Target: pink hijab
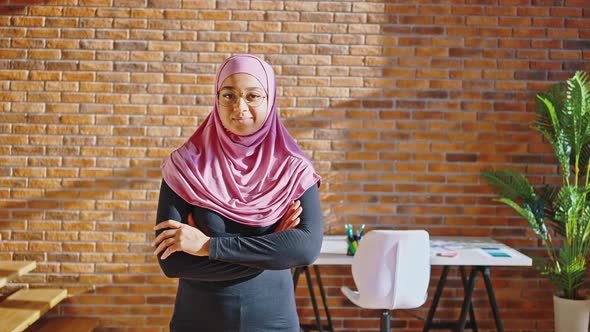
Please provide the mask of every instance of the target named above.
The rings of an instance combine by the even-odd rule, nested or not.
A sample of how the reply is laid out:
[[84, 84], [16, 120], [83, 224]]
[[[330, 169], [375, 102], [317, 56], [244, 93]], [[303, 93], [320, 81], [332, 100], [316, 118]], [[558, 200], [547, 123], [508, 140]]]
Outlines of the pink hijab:
[[238, 73], [250, 74], [259, 80], [267, 93], [268, 111], [264, 124], [254, 133], [247, 136], [239, 136], [225, 130], [219, 117], [217, 99], [213, 110], [188, 141], [170, 155], [162, 164], [163, 179], [181, 197], [190, 204], [213, 210], [237, 222], [251, 226], [268, 226], [278, 221], [286, 212], [291, 201], [297, 199], [314, 184], [319, 184], [320, 178], [309, 161], [280, 121], [276, 105], [276, 84], [274, 71], [270, 65], [259, 58], [251, 55], [236, 55], [229, 58], [221, 65], [216, 78], [216, 94], [220, 90], [222, 82], [229, 76]]

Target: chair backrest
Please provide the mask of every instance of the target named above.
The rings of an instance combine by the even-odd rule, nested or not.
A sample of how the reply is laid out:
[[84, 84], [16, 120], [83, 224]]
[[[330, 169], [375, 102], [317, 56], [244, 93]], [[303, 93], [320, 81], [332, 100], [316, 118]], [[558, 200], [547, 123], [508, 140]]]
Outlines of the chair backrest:
[[359, 293], [359, 303], [363, 308], [384, 309], [406, 309], [419, 307], [426, 301], [428, 286], [430, 278], [430, 255], [429, 234], [423, 230], [374, 230], [365, 234], [360, 242], [352, 263], [352, 275]]

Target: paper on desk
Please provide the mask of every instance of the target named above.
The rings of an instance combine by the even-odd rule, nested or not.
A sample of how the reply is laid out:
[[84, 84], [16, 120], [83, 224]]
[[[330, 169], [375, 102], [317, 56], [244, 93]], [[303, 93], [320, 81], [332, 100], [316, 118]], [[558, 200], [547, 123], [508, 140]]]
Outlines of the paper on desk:
[[332, 254], [347, 254], [348, 244], [346, 236], [334, 235], [325, 235], [322, 242], [321, 253]]
[[[455, 239], [451, 240], [439, 239], [431, 239], [430, 244], [431, 252], [431, 256], [438, 256], [447, 257], [454, 256], [450, 253], [455, 253], [462, 252], [466, 250], [470, 251], [473, 250], [481, 250], [481, 248], [492, 247], [496, 248], [500, 246], [501, 244], [497, 242], [492, 242], [484, 240], [472, 239], [466, 239], [463, 241], [459, 241]], [[457, 257], [457, 255], [453, 257]]]

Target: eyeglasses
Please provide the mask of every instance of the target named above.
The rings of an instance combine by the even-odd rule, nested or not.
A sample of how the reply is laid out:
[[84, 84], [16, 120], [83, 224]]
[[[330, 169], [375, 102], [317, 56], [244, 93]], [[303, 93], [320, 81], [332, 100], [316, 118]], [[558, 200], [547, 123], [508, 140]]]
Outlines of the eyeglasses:
[[231, 107], [235, 106], [238, 102], [240, 98], [244, 99], [247, 105], [251, 107], [258, 107], [263, 103], [266, 98], [266, 93], [261, 89], [249, 89], [243, 93], [236, 89], [227, 88], [223, 88], [218, 94], [219, 104], [226, 107]]

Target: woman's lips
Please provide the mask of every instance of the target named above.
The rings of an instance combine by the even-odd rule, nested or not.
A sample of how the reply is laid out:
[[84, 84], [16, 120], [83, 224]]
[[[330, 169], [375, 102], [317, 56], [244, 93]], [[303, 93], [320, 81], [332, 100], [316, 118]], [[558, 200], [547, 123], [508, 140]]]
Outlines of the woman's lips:
[[238, 123], [243, 124], [244, 124], [252, 122], [253, 119], [251, 118], [235, 118], [232, 120]]

